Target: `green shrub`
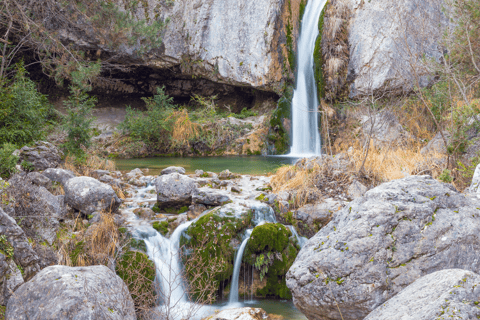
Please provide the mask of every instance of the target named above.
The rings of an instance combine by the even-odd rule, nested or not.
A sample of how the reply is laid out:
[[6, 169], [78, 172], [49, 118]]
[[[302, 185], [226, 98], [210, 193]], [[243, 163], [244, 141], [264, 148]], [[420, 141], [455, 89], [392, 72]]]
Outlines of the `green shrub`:
[[232, 114], [228, 115], [236, 118], [239, 119], [244, 119], [248, 117], [255, 116], [259, 115], [258, 114], [258, 113], [251, 110], [246, 109], [248, 108], [243, 108], [239, 114]]
[[160, 143], [167, 144], [171, 141], [171, 134], [173, 123], [173, 118], [169, 116], [172, 114], [174, 106], [173, 102], [173, 98], [166, 95], [164, 86], [157, 88], [157, 94], [149, 98], [143, 98], [147, 107], [147, 112], [140, 112], [129, 107], [127, 107], [125, 120], [121, 123], [119, 127], [123, 132], [124, 134], [128, 134], [133, 138], [144, 142], [149, 145], [156, 145]]
[[438, 176], [438, 179], [445, 183], [450, 183], [454, 180], [453, 179], [451, 175], [451, 171], [447, 169], [444, 169], [442, 173]]
[[152, 223], [152, 227], [164, 236], [168, 233], [168, 221], [156, 221]]
[[27, 77], [27, 73], [22, 64], [17, 65], [16, 73], [13, 80], [4, 83], [0, 83], [0, 145], [8, 142], [21, 146], [28, 144], [43, 137], [44, 133], [43, 129], [49, 121], [53, 119], [54, 111], [46, 97], [37, 91], [35, 83]]
[[1, 177], [6, 179], [10, 177], [10, 175], [16, 172], [16, 165], [19, 159], [20, 158], [12, 154], [15, 150], [16, 149], [15, 145], [8, 143], [4, 143], [0, 149], [0, 177]]

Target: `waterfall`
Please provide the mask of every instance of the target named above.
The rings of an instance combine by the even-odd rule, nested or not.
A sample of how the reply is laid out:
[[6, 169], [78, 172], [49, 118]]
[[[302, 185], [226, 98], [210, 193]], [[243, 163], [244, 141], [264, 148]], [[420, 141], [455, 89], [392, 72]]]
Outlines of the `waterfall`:
[[319, 33], [318, 28], [319, 18], [327, 0], [309, 0], [307, 4], [301, 25], [301, 33], [298, 41], [297, 54], [297, 70], [296, 87], [293, 95], [292, 104], [292, 145], [290, 155], [297, 157], [303, 157], [321, 154], [321, 143], [318, 126], [318, 114], [317, 110], [318, 104], [317, 90], [314, 73], [314, 60], [313, 58], [316, 40]]
[[296, 238], [297, 241], [299, 246], [302, 248], [308, 240], [306, 237], [302, 237], [299, 235], [294, 227], [290, 225], [286, 226], [287, 227], [288, 227], [292, 233], [292, 236]]
[[253, 230], [254, 229], [248, 229], [246, 235], [245, 239], [242, 242], [241, 246], [240, 246], [234, 259], [234, 271], [233, 273], [231, 286], [229, 299], [229, 303], [234, 303], [238, 302], [238, 285], [240, 269], [242, 261], [243, 254], [247, 243]]

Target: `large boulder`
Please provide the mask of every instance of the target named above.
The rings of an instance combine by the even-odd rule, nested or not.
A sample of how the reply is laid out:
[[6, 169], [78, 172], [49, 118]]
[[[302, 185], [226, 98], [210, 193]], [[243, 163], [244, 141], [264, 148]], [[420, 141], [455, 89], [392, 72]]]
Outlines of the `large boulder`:
[[60, 183], [63, 185], [70, 179], [75, 177], [75, 175], [72, 171], [58, 168], [48, 168], [41, 173], [52, 181]]
[[411, 284], [395, 296], [369, 314], [364, 320], [379, 320], [402, 319], [428, 320], [433, 319], [476, 319], [480, 318], [480, 309], [478, 306], [480, 299], [480, 276], [470, 271], [459, 269], [447, 269], [432, 273], [422, 277]]
[[231, 201], [230, 197], [226, 194], [219, 191], [213, 190], [207, 187], [207, 188], [196, 189], [192, 196], [192, 202], [195, 204], [202, 204], [210, 206], [220, 206], [225, 204]]
[[21, 272], [17, 266], [12, 259], [7, 258], [2, 254], [0, 252], [0, 305], [5, 306], [13, 292], [21, 285], [25, 282], [22, 276]]
[[39, 258], [33, 250], [23, 230], [19, 227], [14, 219], [8, 215], [0, 207], [0, 236], [5, 239], [0, 239], [3, 248], [10, 245], [13, 247], [13, 259], [16, 265], [21, 266], [24, 272], [23, 277], [27, 280], [34, 276], [40, 270], [39, 263]]
[[113, 212], [117, 210], [122, 201], [118, 197], [112, 187], [95, 179], [90, 177], [83, 176], [81, 177], [76, 177], [68, 180], [64, 185], [65, 195], [65, 201], [72, 207], [82, 212], [83, 214], [88, 215], [96, 211], [109, 210]]
[[95, 319], [136, 319], [133, 301], [126, 285], [115, 273], [105, 266], [71, 267], [57, 265], [45, 268], [29, 281], [19, 287], [8, 302], [6, 312], [6, 319], [26, 320], [31, 319], [76, 319], [80, 320]]
[[223, 310], [219, 312], [212, 316], [206, 318], [203, 320], [262, 320], [269, 319], [268, 315], [263, 309], [259, 308], [254, 308], [246, 307], [244, 308], [234, 308]]
[[191, 205], [193, 195], [198, 187], [194, 179], [190, 178], [187, 176], [177, 173], [172, 173], [170, 174], [162, 175], [155, 179], [155, 184], [157, 196], [157, 202], [160, 209], [166, 208], [187, 206]]
[[169, 174], [174, 173], [185, 174], [186, 172], [186, 171], [183, 167], [171, 166], [166, 168], [161, 171], [161, 175]]
[[45, 170], [49, 168], [55, 168], [59, 165], [62, 160], [64, 156], [63, 152], [61, 151], [51, 143], [42, 141], [37, 141], [39, 142], [35, 142], [35, 146], [31, 147], [25, 146], [21, 149], [20, 156], [20, 160], [30, 162], [36, 170]]
[[325, 11], [322, 39], [322, 50], [326, 83], [327, 99], [346, 93], [353, 97], [375, 93], [387, 93], [409, 91], [416, 85], [426, 86], [432, 78], [422, 63], [431, 59], [441, 59], [443, 55], [443, 48], [440, 43], [442, 39], [444, 27], [449, 21], [443, 13], [444, 1], [430, 0], [415, 0], [397, 1], [393, 0], [375, 1], [359, 1], [330, 0]]
[[302, 249], [287, 275], [287, 284], [293, 295], [295, 305], [310, 319], [340, 319], [338, 308], [342, 312], [344, 319], [361, 319], [383, 303], [420, 277], [442, 269], [459, 268], [480, 272], [480, 260], [478, 254], [480, 247], [480, 203], [474, 198], [469, 198], [455, 190], [454, 186], [436, 181], [429, 176], [411, 176], [406, 178], [388, 182], [366, 192], [365, 196], [357, 199], [335, 214], [329, 224], [320, 230]]

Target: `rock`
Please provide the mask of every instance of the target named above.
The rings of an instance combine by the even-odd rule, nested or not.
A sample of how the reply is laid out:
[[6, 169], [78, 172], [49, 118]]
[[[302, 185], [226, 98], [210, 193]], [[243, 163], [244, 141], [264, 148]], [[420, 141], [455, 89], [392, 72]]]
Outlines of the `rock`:
[[136, 168], [127, 173], [126, 176], [127, 180], [134, 179], [138, 179], [138, 178], [143, 176], [143, 173], [141, 169], [137, 168]]
[[197, 170], [199, 169], [195, 170], [195, 175], [198, 177], [203, 177], [204, 173], [204, 171], [202, 170]]
[[[428, 143], [427, 145], [420, 150], [421, 155], [438, 154], [447, 154], [446, 149], [444, 141], [440, 132], [438, 132]], [[448, 144], [450, 141], [450, 134], [446, 131], [444, 131], [443, 133]]]
[[27, 280], [34, 276], [40, 270], [39, 263], [39, 258], [33, 250], [23, 230], [19, 227], [14, 219], [7, 215], [0, 207], [0, 235], [4, 235], [9, 243], [13, 246], [14, 250], [13, 259], [16, 264], [17, 265], [22, 267], [24, 271], [24, 278]]
[[[325, 14], [322, 44], [323, 55], [327, 58], [325, 62], [327, 73], [326, 78], [331, 77], [335, 79], [343, 78], [344, 83], [351, 83], [349, 90], [350, 97], [372, 94], [403, 92], [412, 90], [416, 83], [417, 78], [421, 87], [428, 85], [433, 79], [425, 70], [423, 63], [424, 59], [435, 59], [439, 61], [443, 56], [443, 49], [440, 44], [443, 38], [444, 27], [448, 24], [448, 19], [443, 13], [443, 1], [428, 0], [396, 1], [392, 0], [363, 2], [364, 1], [343, 1], [337, 0], [329, 3]], [[341, 32], [346, 32], [347, 36], [340, 36]], [[342, 30], [341, 25], [349, 26]], [[339, 36], [342, 40], [336, 42]], [[331, 43], [330, 48], [325, 45]], [[412, 66], [416, 69], [414, 74]]]
[[479, 233], [480, 204], [476, 198], [469, 198], [455, 190], [452, 185], [441, 183], [428, 176], [410, 176], [405, 178], [385, 183], [366, 192], [365, 196], [354, 200], [334, 215], [332, 220], [305, 244], [287, 275], [287, 284], [292, 292], [296, 307], [310, 319], [339, 319], [338, 310], [339, 307], [345, 319], [361, 319], [367, 316], [370, 312], [420, 277], [442, 269], [457, 268], [467, 269], [476, 272], [480, 272], [480, 261], [477, 254], [480, 249]]
[[268, 314], [264, 310], [260, 308], [255, 308], [245, 307], [243, 308], [234, 308], [223, 310], [216, 314], [212, 316], [206, 318], [203, 320], [263, 320], [268, 319]]
[[343, 203], [330, 198], [323, 201], [313, 204], [307, 204], [298, 209], [294, 213], [294, 218], [298, 220], [302, 221], [310, 225], [315, 223], [319, 223], [322, 225], [326, 225], [331, 219], [334, 213], [341, 209], [343, 207]]
[[138, 208], [133, 211], [133, 212], [140, 217], [146, 219], [151, 219], [155, 216], [155, 212], [152, 209], [148, 208]]
[[35, 238], [39, 237], [47, 242], [51, 245], [55, 241], [57, 232], [59, 228], [59, 221], [65, 219], [67, 212], [63, 196], [55, 196], [44, 187], [35, 185], [31, 181], [31, 174], [15, 174], [9, 181], [10, 184], [9, 193], [15, 200], [14, 210], [17, 217], [24, 217], [21, 224], [26, 232], [28, 237]]
[[147, 184], [147, 182], [139, 179], [133, 178], [129, 180], [128, 179], [128, 183], [135, 186], [140, 187], [145, 187]]
[[237, 176], [229, 171], [228, 169], [225, 170], [219, 173], [218, 178], [218, 179], [222, 180], [226, 180], [235, 179]]
[[231, 192], [240, 193], [242, 192], [242, 189], [240, 187], [236, 186], [232, 186], [231, 188]]
[[40, 171], [45, 170], [49, 168], [56, 168], [61, 162], [64, 155], [61, 151], [52, 144], [48, 142], [40, 141], [36, 141], [34, 147], [29, 147], [25, 146], [21, 148], [20, 161], [27, 161], [31, 163], [35, 169]]
[[174, 173], [185, 174], [186, 170], [182, 167], [171, 166], [166, 168], [161, 171], [161, 175], [164, 175]]
[[348, 196], [352, 199], [355, 199], [361, 197], [367, 192], [368, 188], [361, 183], [356, 180], [354, 180], [350, 185], [347, 190], [347, 192]]
[[58, 259], [57, 255], [54, 250], [50, 246], [43, 242], [44, 243], [36, 243], [33, 247], [33, 249], [39, 258], [39, 263], [40, 269], [42, 269], [49, 266], [56, 265], [58, 264]]
[[1, 276], [0, 281], [0, 305], [6, 306], [11, 295], [18, 287], [24, 283], [24, 280], [22, 276], [21, 272], [15, 263], [10, 259], [6, 260], [4, 255], [0, 253], [0, 272]]
[[107, 314], [109, 319], [136, 319], [133, 301], [126, 285], [115, 273], [105, 266], [98, 266], [84, 267], [51, 266], [44, 269], [29, 281], [20, 286], [8, 302], [6, 312], [6, 319], [16, 319], [20, 320], [35, 319], [77, 319], [81, 320], [94, 319], [105, 319]]
[[471, 184], [468, 190], [468, 192], [472, 193], [473, 194], [477, 194], [479, 189], [480, 181], [480, 163], [476, 168], [473, 175]]
[[201, 204], [194, 204], [190, 206], [189, 205], [189, 210], [187, 213], [189, 220], [195, 219], [196, 218], [206, 210], [207, 210], [207, 207], [205, 205]]
[[118, 188], [121, 188], [122, 184], [122, 182], [120, 179], [116, 179], [112, 177], [109, 175], [104, 175], [100, 177], [99, 180], [100, 181], [104, 183], [108, 184], [113, 187], [114, 186]]
[[48, 188], [49, 186], [52, 182], [49, 178], [45, 176], [40, 173], [36, 172], [32, 172], [27, 175], [28, 179], [35, 185], [43, 187]]
[[381, 111], [372, 116], [366, 115], [362, 116], [360, 120], [362, 127], [363, 134], [365, 138], [371, 138], [373, 141], [373, 146], [378, 148], [381, 147], [395, 147], [404, 143], [408, 140], [412, 138], [411, 136], [403, 127], [399, 122], [396, 116], [391, 111]]
[[93, 178], [98, 179], [102, 176], [106, 175], [110, 175], [110, 171], [106, 170], [95, 170], [90, 173], [90, 174]]
[[41, 173], [52, 181], [61, 183], [63, 186], [70, 179], [75, 177], [75, 174], [71, 171], [63, 169], [55, 168], [48, 168]]
[[197, 189], [194, 193], [192, 197], [192, 202], [195, 204], [202, 204], [210, 206], [220, 206], [225, 204], [231, 201], [230, 197], [227, 195], [208, 188], [204, 188], [200, 189]]
[[69, 179], [64, 186], [65, 194], [65, 201], [72, 207], [82, 212], [83, 214], [88, 215], [95, 211], [110, 210], [113, 212], [117, 210], [121, 202], [112, 187], [93, 178], [83, 176]]
[[480, 309], [478, 306], [480, 299], [480, 276], [470, 271], [459, 269], [446, 269], [429, 274], [418, 279], [408, 286], [395, 296], [371, 312], [364, 320], [416, 319], [420, 320], [441, 319], [475, 319], [480, 318]]
[[170, 174], [162, 175], [155, 179], [155, 184], [157, 196], [158, 207], [161, 209], [172, 207], [176, 207], [189, 206], [192, 201], [192, 197], [197, 188], [197, 185], [193, 179], [178, 173], [172, 173]]

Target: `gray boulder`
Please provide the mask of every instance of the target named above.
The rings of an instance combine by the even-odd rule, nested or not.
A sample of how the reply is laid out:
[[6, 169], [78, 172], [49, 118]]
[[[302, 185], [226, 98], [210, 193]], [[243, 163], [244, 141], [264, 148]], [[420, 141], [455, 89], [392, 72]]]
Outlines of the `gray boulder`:
[[133, 179], [137, 179], [143, 176], [143, 173], [141, 169], [137, 168], [130, 171], [131, 172], [126, 173], [126, 179], [129, 180]]
[[441, 319], [476, 319], [480, 318], [480, 308], [477, 306], [480, 299], [480, 276], [470, 271], [459, 269], [447, 269], [432, 273], [422, 277], [411, 284], [395, 296], [377, 308], [367, 316], [364, 320], [373, 320], [410, 319], [420, 320]]
[[393, 113], [389, 111], [382, 111], [372, 115], [363, 115], [360, 120], [364, 137], [373, 139], [373, 145], [377, 147], [386, 147], [397, 146], [405, 142], [412, 137], [403, 127]]
[[343, 203], [332, 198], [328, 198], [321, 202], [313, 204], [307, 204], [301, 207], [294, 212], [294, 218], [310, 225], [315, 223], [319, 223], [322, 225], [326, 225], [331, 219], [334, 213], [341, 209], [343, 207]]
[[480, 163], [476, 168], [473, 175], [471, 184], [469, 188], [468, 187], [468, 192], [473, 194], [477, 194], [479, 189], [480, 183]]
[[122, 182], [120, 179], [116, 179], [109, 175], [104, 175], [100, 177], [99, 180], [100, 181], [104, 183], [108, 184], [113, 187], [114, 186], [118, 188], [121, 188], [122, 184]]
[[42, 141], [35, 142], [35, 147], [29, 147], [25, 146], [21, 148], [20, 157], [21, 162], [24, 160], [30, 162], [36, 170], [45, 170], [49, 168], [56, 168], [61, 162], [64, 156], [63, 152], [62, 152], [51, 143]]
[[367, 192], [364, 197], [355, 200], [334, 215], [332, 220], [304, 245], [287, 275], [287, 285], [292, 292], [295, 305], [310, 319], [340, 319], [338, 307], [346, 319], [361, 319], [367, 316], [370, 312], [420, 277], [442, 269], [461, 268], [476, 272], [480, 271], [480, 260], [478, 254], [480, 247], [480, 204], [475, 198], [468, 198], [456, 191], [453, 186], [436, 181], [429, 176], [412, 176], [385, 183]]
[[14, 219], [7, 215], [0, 207], [0, 235], [5, 236], [6, 240], [14, 249], [13, 259], [16, 264], [17, 265], [22, 267], [24, 271], [24, 278], [27, 280], [34, 276], [40, 270], [39, 263], [39, 258], [33, 250], [23, 230], [19, 227]]
[[83, 176], [69, 179], [64, 186], [65, 194], [65, 201], [72, 207], [82, 212], [83, 214], [88, 215], [96, 211], [109, 210], [113, 212], [117, 210], [122, 201], [117, 196], [112, 187], [93, 178]]
[[51, 185], [52, 181], [49, 178], [38, 172], [32, 172], [27, 175], [28, 179], [35, 185], [47, 188]]
[[10, 259], [6, 259], [4, 255], [0, 253], [0, 305], [6, 306], [9, 299], [12, 294], [18, 287], [24, 283], [24, 280], [22, 276], [21, 272], [15, 263]]
[[172, 173], [170, 174], [162, 175], [156, 178], [154, 183], [156, 188], [158, 206], [162, 209], [164, 208], [188, 206], [192, 203], [192, 197], [197, 188], [195, 180], [179, 173]]
[[63, 185], [70, 179], [75, 177], [75, 175], [72, 171], [58, 168], [48, 168], [41, 173], [52, 181], [60, 183]]
[[166, 168], [161, 171], [161, 175], [169, 174], [174, 173], [185, 174], [186, 172], [184, 168], [182, 167], [171, 166]]
[[90, 175], [94, 178], [99, 179], [101, 176], [106, 175], [110, 175], [110, 171], [106, 170], [95, 170], [90, 173]]
[[347, 192], [348, 196], [352, 199], [354, 199], [358, 198], [362, 196], [367, 192], [368, 188], [364, 185], [356, 180], [354, 180], [350, 185], [347, 190]]
[[222, 193], [215, 190], [212, 190], [208, 188], [203, 188], [201, 189], [197, 189], [194, 193], [192, 197], [192, 202], [195, 204], [202, 204], [210, 206], [220, 206], [225, 204], [231, 201], [230, 197], [227, 195]]
[[19, 287], [8, 302], [6, 312], [6, 319], [26, 320], [31, 319], [76, 319], [80, 320], [101, 319], [136, 319], [133, 301], [126, 285], [115, 273], [105, 266], [98, 266], [84, 267], [51, 266], [44, 269], [33, 278]]
[[206, 318], [203, 320], [256, 320], [269, 319], [268, 314], [264, 310], [260, 308], [255, 308], [245, 307], [243, 308], [234, 308], [223, 310], [219, 312], [212, 316]]
[[[445, 143], [440, 132], [438, 132], [428, 143], [427, 145], [420, 150], [421, 154], [425, 155], [434, 154], [446, 154], [447, 152], [445, 145]], [[448, 144], [450, 141], [450, 134], [446, 131], [444, 131], [443, 134]]]

